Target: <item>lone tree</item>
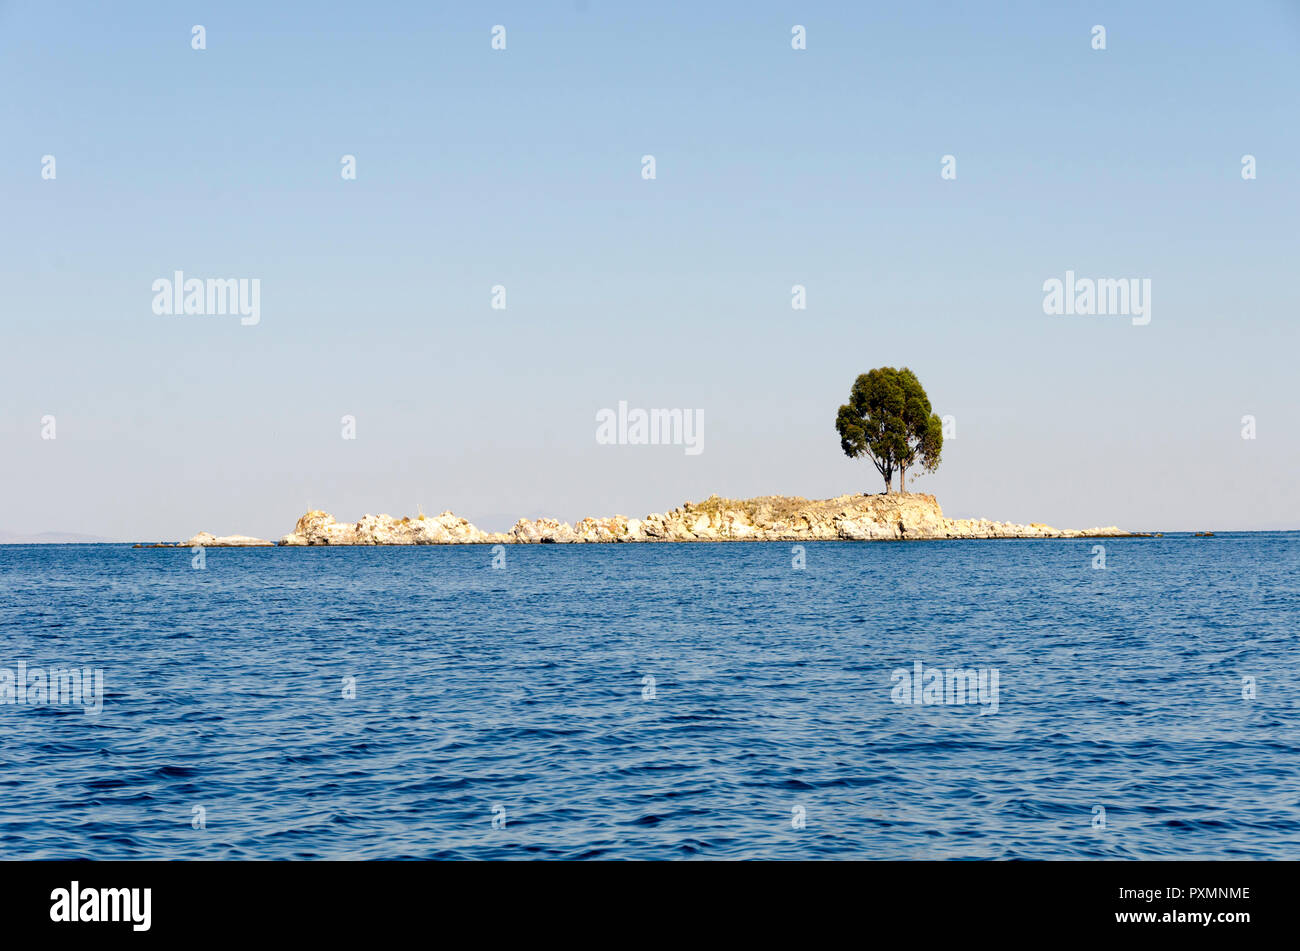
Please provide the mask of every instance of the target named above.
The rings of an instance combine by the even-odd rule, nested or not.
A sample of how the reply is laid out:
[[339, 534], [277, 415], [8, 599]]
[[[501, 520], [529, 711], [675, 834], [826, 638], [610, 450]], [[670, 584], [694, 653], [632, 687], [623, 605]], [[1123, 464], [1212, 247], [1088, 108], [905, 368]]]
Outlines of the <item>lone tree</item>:
[[905, 478], [908, 469], [918, 465], [924, 471], [933, 471], [940, 462], [943, 438], [941, 420], [933, 412], [929, 399], [915, 374], [908, 368], [881, 367], [858, 376], [853, 385], [848, 403], [839, 408], [836, 421], [843, 451], [850, 457], [868, 456], [884, 479], [886, 494], [892, 491], [892, 479], [895, 469], [900, 473], [900, 492], [906, 492]]

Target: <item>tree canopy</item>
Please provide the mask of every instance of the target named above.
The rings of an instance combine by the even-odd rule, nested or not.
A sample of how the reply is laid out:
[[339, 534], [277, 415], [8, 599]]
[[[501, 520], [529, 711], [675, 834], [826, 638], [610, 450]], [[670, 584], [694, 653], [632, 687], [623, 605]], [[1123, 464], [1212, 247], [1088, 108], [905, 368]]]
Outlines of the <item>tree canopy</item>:
[[918, 467], [923, 471], [932, 471], [939, 465], [943, 441], [941, 420], [933, 411], [929, 399], [917, 376], [908, 368], [880, 367], [858, 376], [852, 387], [848, 403], [840, 406], [836, 420], [842, 450], [851, 458], [867, 456], [885, 480], [885, 492], [890, 492], [894, 472], [899, 471], [899, 491], [906, 492], [905, 478], [908, 468]]

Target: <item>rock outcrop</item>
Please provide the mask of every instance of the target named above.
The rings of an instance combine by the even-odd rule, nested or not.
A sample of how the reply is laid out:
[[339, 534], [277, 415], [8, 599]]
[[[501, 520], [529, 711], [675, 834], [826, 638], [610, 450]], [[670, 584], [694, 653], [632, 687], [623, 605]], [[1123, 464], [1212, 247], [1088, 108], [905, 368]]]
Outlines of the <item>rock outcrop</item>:
[[331, 514], [318, 510], [313, 510], [303, 515], [298, 521], [293, 532], [283, 537], [278, 544], [292, 546], [317, 545], [408, 545], [431, 544], [500, 543], [517, 541], [513, 536], [483, 532], [464, 519], [448, 511], [439, 515], [395, 518], [387, 514], [367, 515], [354, 524], [338, 523]]
[[574, 525], [551, 518], [520, 519], [509, 533], [487, 533], [449, 511], [439, 515], [396, 518], [388, 515], [367, 515], [354, 524], [341, 524], [326, 512], [315, 510], [302, 515], [293, 532], [280, 539], [281, 546], [335, 545], [500, 544], [722, 541], [888, 540], [1118, 537], [1132, 535], [1114, 526], [1084, 530], [1060, 530], [1037, 522], [1026, 525], [995, 521], [947, 518], [932, 494], [848, 495], [826, 500], [809, 500], [797, 497], [767, 496], [738, 501], [716, 497], [638, 519], [618, 515], [600, 518], [586, 517]]
[[254, 547], [271, 546], [275, 544], [267, 540], [241, 535], [215, 536], [207, 532], [201, 532], [182, 544], [188, 547], [200, 546], [205, 547]]

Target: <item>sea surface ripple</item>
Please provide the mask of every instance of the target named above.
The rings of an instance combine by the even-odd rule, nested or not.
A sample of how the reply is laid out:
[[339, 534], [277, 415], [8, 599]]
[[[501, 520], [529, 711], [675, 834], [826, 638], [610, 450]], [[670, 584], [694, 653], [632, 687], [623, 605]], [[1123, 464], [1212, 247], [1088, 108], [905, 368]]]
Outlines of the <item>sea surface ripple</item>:
[[[198, 571], [189, 550], [106, 545], [0, 546], [0, 667], [102, 667], [105, 705], [97, 717], [76, 706], [0, 705], [0, 856], [11, 859], [782, 858], [999, 859], [1300, 858], [1300, 532], [1104, 541], [1106, 569], [1093, 568], [1097, 540], [806, 543], [802, 570], [788, 543], [510, 546], [498, 570], [489, 546], [208, 550]], [[924, 666], [997, 669], [999, 706], [896, 704], [892, 673]]]

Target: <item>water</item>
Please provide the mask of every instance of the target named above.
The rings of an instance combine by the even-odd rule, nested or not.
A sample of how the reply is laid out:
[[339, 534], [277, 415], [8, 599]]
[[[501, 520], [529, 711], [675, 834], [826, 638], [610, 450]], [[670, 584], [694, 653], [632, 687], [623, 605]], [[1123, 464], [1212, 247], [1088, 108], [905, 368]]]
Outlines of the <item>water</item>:
[[[777, 543], [510, 547], [499, 571], [489, 547], [208, 550], [205, 570], [193, 570], [190, 551], [103, 546], [0, 546], [0, 664], [103, 667], [107, 691], [99, 717], [72, 706], [0, 706], [0, 857], [9, 858], [1095, 858], [1296, 858], [1300, 853], [1299, 533], [1104, 541], [1107, 570], [1093, 570], [1095, 540], [806, 544], [806, 569], [792, 569], [792, 545]], [[895, 704], [892, 672], [914, 664], [997, 669], [999, 707]], [[1256, 699], [1242, 699], [1245, 676], [1256, 677]]]

